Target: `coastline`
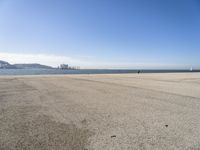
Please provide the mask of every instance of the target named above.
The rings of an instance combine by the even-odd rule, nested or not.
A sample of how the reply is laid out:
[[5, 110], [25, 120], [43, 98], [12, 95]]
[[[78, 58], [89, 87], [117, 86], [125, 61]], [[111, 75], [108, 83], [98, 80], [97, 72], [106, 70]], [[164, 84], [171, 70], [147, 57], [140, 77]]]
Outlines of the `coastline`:
[[0, 69], [0, 76], [5, 75], [3, 76], [12, 75], [10, 76], [19, 75], [59, 75], [57, 74], [63, 75], [72, 74], [70, 75], [79, 74], [83, 75], [86, 74], [91, 74], [95, 75], [102, 74], [136, 74], [141, 73], [139, 74], [154, 73], [196, 73], [200, 72], [200, 70], [195, 70], [189, 71], [191, 70], [173, 69], [156, 69], [158, 70], [152, 69], [114, 69], [80, 69], [76, 70], [60, 69]]

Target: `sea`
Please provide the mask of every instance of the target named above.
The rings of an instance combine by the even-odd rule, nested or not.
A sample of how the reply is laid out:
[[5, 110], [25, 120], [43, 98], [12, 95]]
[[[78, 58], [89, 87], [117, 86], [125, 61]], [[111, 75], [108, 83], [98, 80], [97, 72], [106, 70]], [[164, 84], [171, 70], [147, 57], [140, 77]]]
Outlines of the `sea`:
[[191, 70], [193, 71], [187, 70], [145, 70], [127, 69], [86, 69], [74, 70], [70, 70], [52, 69], [0, 69], [0, 73], [1, 77], [3, 75], [56, 75], [73, 74], [117, 74], [134, 73], [132, 74], [138, 73], [139, 70], [140, 72], [141, 73], [179, 73], [200, 72], [200, 70]]

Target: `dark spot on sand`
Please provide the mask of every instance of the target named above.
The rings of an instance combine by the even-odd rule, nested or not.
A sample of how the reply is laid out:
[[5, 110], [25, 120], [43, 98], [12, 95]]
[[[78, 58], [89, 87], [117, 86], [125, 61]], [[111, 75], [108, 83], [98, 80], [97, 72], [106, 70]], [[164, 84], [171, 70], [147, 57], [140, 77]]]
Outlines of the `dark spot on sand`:
[[168, 126], [169, 125], [165, 125], [166, 129]]
[[117, 135], [112, 135], [111, 138], [115, 138], [116, 136]]
[[87, 123], [87, 120], [85, 119], [84, 119], [80, 122], [84, 125], [88, 124]]

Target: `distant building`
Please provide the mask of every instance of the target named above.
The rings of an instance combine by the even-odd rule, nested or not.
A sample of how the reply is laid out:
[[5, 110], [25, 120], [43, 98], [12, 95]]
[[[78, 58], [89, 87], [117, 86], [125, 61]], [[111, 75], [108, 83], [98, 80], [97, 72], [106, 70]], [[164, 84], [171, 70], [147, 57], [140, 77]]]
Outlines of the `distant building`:
[[62, 69], [69, 69], [69, 65], [67, 64], [61, 64], [60, 67]]
[[72, 70], [77, 70], [81, 68], [77, 66], [70, 66], [67, 64], [61, 64], [59, 68], [61, 69]]

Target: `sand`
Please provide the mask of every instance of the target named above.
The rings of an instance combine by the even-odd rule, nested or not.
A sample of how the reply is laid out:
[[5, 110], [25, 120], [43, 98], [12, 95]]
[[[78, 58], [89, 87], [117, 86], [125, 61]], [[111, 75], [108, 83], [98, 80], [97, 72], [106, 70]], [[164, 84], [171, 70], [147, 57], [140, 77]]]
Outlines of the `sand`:
[[187, 149], [196, 150], [200, 149], [200, 73], [167, 73], [165, 74], [160, 73], [156, 74], [127, 74], [105, 75], [69, 75], [47, 76], [4, 76], [0, 77], [0, 150], [37, 150], [124, 150], [145, 149], [150, 150]]

